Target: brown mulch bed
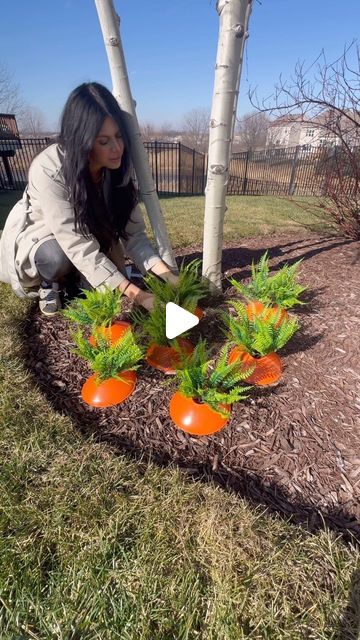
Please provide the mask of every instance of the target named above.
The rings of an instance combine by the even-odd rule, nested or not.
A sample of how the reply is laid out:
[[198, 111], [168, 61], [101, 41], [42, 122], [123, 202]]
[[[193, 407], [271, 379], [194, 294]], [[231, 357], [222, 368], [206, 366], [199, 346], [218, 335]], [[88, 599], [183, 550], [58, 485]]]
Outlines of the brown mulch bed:
[[[282, 352], [285, 368], [283, 378], [277, 386], [255, 390], [247, 400], [235, 406], [228, 427], [212, 436], [198, 438], [190, 436], [176, 428], [168, 417], [168, 406], [174, 383], [146, 365], [141, 367], [135, 393], [122, 405], [108, 409], [91, 409], [82, 402], [79, 393], [88, 371], [87, 366], [71, 352], [68, 323], [61, 317], [50, 320], [42, 318], [35, 307], [25, 322], [26, 343], [24, 347], [27, 364], [38, 384], [55, 409], [70, 416], [83, 433], [94, 433], [120, 451], [164, 464], [177, 464], [193, 477], [211, 478], [256, 504], [261, 504], [314, 530], [326, 522], [331, 528], [360, 538], [360, 330], [360, 248], [357, 242], [334, 237], [277, 235], [242, 240], [225, 244], [223, 254], [224, 292], [226, 298], [235, 294], [226, 279], [230, 274], [239, 279], [248, 278], [252, 259], [256, 261], [269, 248], [272, 270], [301, 257], [300, 281], [309, 285], [308, 304], [297, 311], [303, 327]], [[207, 316], [190, 334], [194, 340], [201, 334], [214, 345], [220, 344], [221, 336], [213, 309], [225, 304], [224, 299], [218, 299], [206, 308]], [[176, 254], [189, 260], [201, 256], [200, 247], [191, 247]]]

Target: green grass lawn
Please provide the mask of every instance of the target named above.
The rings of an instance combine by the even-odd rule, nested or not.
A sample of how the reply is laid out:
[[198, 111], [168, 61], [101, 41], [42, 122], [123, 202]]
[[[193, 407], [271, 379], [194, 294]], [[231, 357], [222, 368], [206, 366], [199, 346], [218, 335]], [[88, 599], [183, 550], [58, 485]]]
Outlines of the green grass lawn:
[[[136, 462], [114, 452], [110, 446], [82, 435], [69, 418], [54, 411], [24, 366], [21, 348], [21, 323], [31, 303], [17, 299], [6, 285], [0, 285], [0, 454], [3, 467], [0, 476], [0, 640], [238, 640], [356, 640], [359, 631], [360, 604], [356, 616], [347, 607], [356, 597], [350, 588], [360, 570], [360, 551], [325, 530], [313, 535], [213, 485], [187, 480], [177, 468], [160, 469], [154, 464]], [[258, 216], [257, 224], [269, 225], [270, 214], [261, 213], [261, 199], [250, 199], [251, 216], [239, 197], [230, 203], [228, 217], [236, 237], [242, 234], [242, 219]], [[175, 209], [183, 216], [181, 244], [193, 220], [194, 211], [203, 209], [203, 199], [190, 199], [185, 217], [186, 199], [174, 199], [174, 210], [167, 199], [165, 215], [177, 220]], [[285, 211], [269, 198], [274, 213], [287, 217]], [[177, 236], [171, 225], [170, 236]], [[239, 232], [235, 222], [239, 213]]]
[[[313, 231], [323, 231], [326, 227], [316, 216], [306, 212], [295, 204], [288, 200], [271, 196], [229, 196], [226, 200], [227, 207], [224, 223], [224, 241], [230, 241], [240, 237], [245, 237], [277, 233], [302, 233], [309, 229]], [[161, 208], [165, 218], [169, 232], [170, 240], [174, 248], [194, 243], [202, 243], [205, 203], [205, 196], [195, 196], [197, 197], [161, 198]], [[299, 198], [299, 201], [311, 201], [310, 198]], [[150, 226], [147, 222], [148, 233], [151, 235]]]
[[[315, 231], [327, 229], [316, 216], [305, 211], [289, 200], [270, 196], [228, 196], [227, 201], [227, 211], [225, 215], [224, 230], [224, 240], [231, 240], [238, 237], [246, 237], [281, 232], [290, 233], [295, 232], [300, 233], [309, 229]], [[194, 197], [179, 197], [161, 198], [161, 207], [168, 229], [171, 242], [174, 248], [202, 242], [205, 201], [204, 195]], [[7, 216], [14, 203], [21, 198], [23, 192], [17, 191], [0, 192], [0, 229], [2, 229]], [[151, 227], [145, 214], [146, 225], [149, 235], [152, 239]], [[311, 198], [298, 198], [303, 202], [310, 202]]]

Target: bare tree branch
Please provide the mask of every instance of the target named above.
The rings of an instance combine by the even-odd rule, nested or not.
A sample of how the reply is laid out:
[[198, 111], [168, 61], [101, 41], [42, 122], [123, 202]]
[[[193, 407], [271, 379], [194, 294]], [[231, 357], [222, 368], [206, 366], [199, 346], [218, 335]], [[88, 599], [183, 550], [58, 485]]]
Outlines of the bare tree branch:
[[11, 75], [4, 64], [0, 64], [0, 112], [14, 114], [17, 116], [21, 114], [25, 106], [25, 102], [21, 96], [19, 87], [13, 81]]
[[38, 136], [44, 133], [46, 128], [45, 123], [45, 117], [41, 110], [34, 106], [28, 105], [30, 106], [25, 106], [21, 114], [18, 119], [18, 125], [20, 133], [24, 136]]
[[251, 112], [244, 115], [244, 116], [237, 120], [236, 133], [238, 138], [237, 145], [243, 151], [251, 151], [257, 149], [263, 149], [266, 144], [267, 131], [270, 121], [270, 120], [266, 113], [255, 111]]
[[184, 117], [182, 128], [183, 132], [182, 140], [184, 144], [192, 148], [195, 148], [202, 152], [207, 152], [209, 133], [210, 111], [205, 108], [200, 108], [198, 109], [194, 109], [187, 113]]
[[343, 54], [332, 62], [328, 63], [324, 50], [310, 66], [306, 67], [304, 62], [298, 62], [295, 67], [294, 75], [287, 82], [280, 76], [273, 95], [260, 101], [255, 90], [249, 92], [250, 103], [261, 113], [273, 116], [284, 116], [284, 119], [296, 116], [303, 123], [315, 126], [324, 132], [324, 156], [322, 165], [325, 181], [324, 195], [311, 205], [312, 209], [317, 208], [319, 212], [334, 224], [339, 231], [349, 238], [360, 239], [360, 52], [356, 41], [352, 41], [349, 45], [345, 45]]

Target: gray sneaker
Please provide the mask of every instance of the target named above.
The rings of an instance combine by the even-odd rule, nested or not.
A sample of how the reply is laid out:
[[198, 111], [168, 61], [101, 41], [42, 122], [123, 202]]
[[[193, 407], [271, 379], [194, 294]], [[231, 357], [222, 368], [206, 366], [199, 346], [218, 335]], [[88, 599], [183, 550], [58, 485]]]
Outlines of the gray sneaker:
[[39, 307], [42, 314], [48, 317], [54, 316], [62, 307], [59, 291], [59, 284], [55, 282], [51, 284], [42, 283], [39, 289]]

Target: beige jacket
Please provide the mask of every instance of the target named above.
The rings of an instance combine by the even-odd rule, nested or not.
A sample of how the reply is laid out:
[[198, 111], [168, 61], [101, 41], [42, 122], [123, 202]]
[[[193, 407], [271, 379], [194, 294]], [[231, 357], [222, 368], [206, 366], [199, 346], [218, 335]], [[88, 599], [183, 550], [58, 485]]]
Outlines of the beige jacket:
[[[0, 281], [9, 283], [18, 297], [35, 296], [41, 280], [35, 266], [34, 257], [37, 248], [48, 239], [55, 238], [75, 267], [95, 289], [104, 284], [115, 289], [124, 279], [124, 255], [129, 256], [143, 273], [147, 271], [160, 261], [145, 233], [145, 227], [140, 207], [136, 206], [126, 227], [128, 241], [120, 241], [107, 256], [100, 251], [99, 243], [94, 237], [86, 238], [79, 232], [75, 232], [75, 221], [73, 209], [69, 202], [68, 193], [62, 174], [61, 152], [57, 144], [53, 144], [40, 153], [32, 162], [29, 172], [29, 181], [22, 198], [9, 213], [0, 241]], [[110, 172], [105, 171], [104, 194], [105, 200], [109, 197], [110, 179]]]

